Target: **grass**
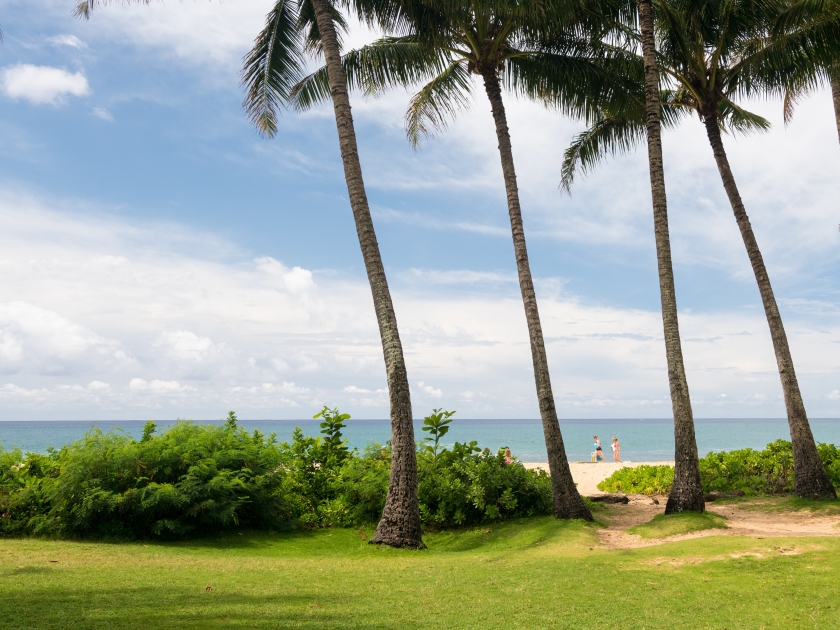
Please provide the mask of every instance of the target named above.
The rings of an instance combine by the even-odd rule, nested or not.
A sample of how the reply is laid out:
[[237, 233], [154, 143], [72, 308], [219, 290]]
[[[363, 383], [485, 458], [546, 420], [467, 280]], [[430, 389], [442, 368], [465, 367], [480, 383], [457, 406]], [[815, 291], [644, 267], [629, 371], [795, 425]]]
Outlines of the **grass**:
[[594, 525], [535, 518], [467, 530], [426, 535], [429, 551], [409, 552], [367, 545], [371, 531], [323, 530], [307, 533], [246, 533], [197, 542], [113, 544], [26, 539], [0, 540], [0, 629], [49, 629], [325, 628], [575, 628], [588, 627], [653, 628], [806, 628], [834, 626], [839, 608], [835, 589], [840, 580], [840, 538], [783, 538], [709, 537], [628, 550], [599, 550]]
[[705, 530], [718, 528], [723, 529], [727, 528], [725, 520], [722, 516], [708, 512], [702, 513], [683, 513], [668, 515], [661, 514], [654, 517], [651, 521], [629, 529], [629, 533], [636, 534], [644, 538], [663, 538]]

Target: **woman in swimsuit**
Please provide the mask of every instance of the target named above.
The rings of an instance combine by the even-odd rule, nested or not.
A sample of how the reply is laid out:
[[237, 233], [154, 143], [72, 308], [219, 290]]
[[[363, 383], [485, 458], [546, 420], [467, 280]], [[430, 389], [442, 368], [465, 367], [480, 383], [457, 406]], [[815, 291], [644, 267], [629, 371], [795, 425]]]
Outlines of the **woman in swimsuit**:
[[623, 463], [620, 459], [620, 444], [617, 437], [614, 436], [612, 439], [612, 443], [611, 447], [613, 451], [614, 455], [614, 462], [619, 463]]
[[597, 435], [592, 437], [595, 441], [595, 457], [596, 457], [595, 461], [605, 461], [603, 456], [603, 452], [602, 447]]
[[504, 450], [505, 463], [509, 465], [512, 464], [512, 453], [509, 447], [505, 446], [507, 447], [504, 447], [505, 451]]

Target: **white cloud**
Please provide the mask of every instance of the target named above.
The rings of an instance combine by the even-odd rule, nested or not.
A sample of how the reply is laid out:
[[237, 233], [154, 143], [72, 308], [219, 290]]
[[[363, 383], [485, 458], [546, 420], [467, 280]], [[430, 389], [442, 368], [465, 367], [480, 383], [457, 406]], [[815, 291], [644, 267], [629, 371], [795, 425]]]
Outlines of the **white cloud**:
[[87, 79], [81, 72], [71, 73], [63, 69], [47, 66], [39, 66], [28, 64], [20, 64], [13, 66], [7, 67], [0, 71], [0, 83], [6, 96], [13, 99], [23, 99], [35, 104], [47, 104], [58, 105], [63, 103], [67, 96], [86, 96], [91, 92]]
[[217, 345], [208, 337], [200, 337], [192, 332], [179, 330], [172, 332], [163, 332], [154, 343], [155, 346], [164, 347], [168, 355], [176, 360], [200, 362], [223, 350], [225, 344]]
[[434, 398], [440, 398], [444, 395], [441, 389], [436, 389], [430, 385], [426, 385], [423, 381], [418, 382], [418, 387], [426, 394]]
[[149, 382], [140, 378], [133, 378], [129, 383], [129, 389], [139, 391], [148, 391], [157, 394], [164, 394], [176, 392], [182, 392], [194, 390], [194, 388], [185, 385], [181, 385], [178, 381], [165, 381], [156, 379]]
[[[367, 283], [263, 258], [249, 259], [233, 254], [226, 260], [206, 259], [201, 252], [236, 251], [214, 236], [179, 232], [178, 226], [130, 225], [114, 219], [85, 217], [47, 210], [31, 199], [0, 195], [0, 293], [17, 299], [0, 306], [0, 371], [14, 375], [0, 391], [6, 413], [18, 417], [217, 417], [229, 408], [246, 417], [307, 417], [324, 403], [363, 417], [387, 417], [388, 403], [381, 346]], [[429, 405], [457, 405], [461, 415], [476, 417], [537, 417], [527, 327], [516, 283], [462, 269], [446, 276], [418, 268], [403, 280], [395, 273], [392, 288], [410, 379], [417, 384], [416, 415], [426, 415]], [[659, 312], [592, 304], [562, 292], [541, 297], [540, 310], [559, 413], [579, 417], [668, 413], [668, 391]], [[684, 351], [696, 416], [783, 416], [783, 404], [767, 325], [759, 309], [681, 313]], [[814, 417], [838, 415], [837, 354], [824, 351], [840, 343], [840, 324], [828, 314], [837, 306], [825, 298], [819, 305], [820, 326], [811, 326], [812, 308], [805, 308], [785, 321], [809, 413]], [[469, 294], [440, 295], [437, 282], [476, 282], [478, 288]]]
[[94, 115], [99, 118], [108, 122], [114, 122], [114, 117], [107, 109], [99, 107], [95, 107], [93, 110]]
[[78, 49], [84, 49], [89, 48], [87, 44], [74, 35], [70, 34], [61, 34], [59, 35], [48, 38], [48, 41], [55, 46], [65, 46]]

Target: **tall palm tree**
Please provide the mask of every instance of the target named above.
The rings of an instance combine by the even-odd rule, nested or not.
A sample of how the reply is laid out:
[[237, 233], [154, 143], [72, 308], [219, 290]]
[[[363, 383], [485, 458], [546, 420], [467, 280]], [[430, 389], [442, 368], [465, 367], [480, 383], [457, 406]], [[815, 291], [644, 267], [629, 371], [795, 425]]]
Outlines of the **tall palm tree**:
[[[560, 518], [593, 518], [572, 481], [556, 410], [534, 285], [529, 262], [511, 141], [502, 94], [503, 88], [531, 98], [550, 98], [555, 106], [570, 114], [585, 115], [590, 103], [618, 91], [608, 81], [617, 79], [593, 60], [586, 26], [587, 14], [571, 2], [528, 0], [395, 0], [383, 10], [376, 7], [364, 17], [398, 36], [387, 37], [344, 56], [344, 63], [351, 85], [372, 94], [396, 85], [411, 86], [427, 81], [411, 100], [405, 119], [407, 136], [415, 148], [422, 137], [445, 128], [452, 117], [467, 108], [473, 87], [471, 75], [480, 77], [491, 108], [499, 149], [520, 288], [526, 315], [537, 394], [552, 479], [554, 515]], [[306, 108], [326, 97], [325, 73], [321, 69], [303, 80], [293, 91], [298, 107]], [[621, 57], [611, 60], [620, 65]]]
[[[421, 536], [416, 455], [411, 401], [406, 368], [395, 313], [367, 200], [344, 72], [341, 64], [339, 38], [336, 26], [345, 26], [340, 14], [330, 0], [277, 0], [267, 18], [265, 28], [257, 37], [253, 48], [245, 59], [243, 82], [247, 90], [245, 109], [252, 122], [266, 136], [274, 136], [279, 108], [287, 105], [290, 89], [302, 76], [306, 52], [324, 52], [330, 94], [333, 104], [349, 197], [374, 303], [382, 344], [389, 391], [392, 434], [392, 462], [386, 504], [372, 542], [397, 547], [417, 549], [425, 547]], [[77, 13], [86, 18], [98, 0], [86, 0], [78, 5]], [[135, 0], [148, 5], [149, 0]]]
[[[805, 498], [835, 497], [836, 493], [818, 455], [798, 384], [784, 327], [765, 265], [726, 155], [721, 133], [724, 127], [736, 132], [769, 129], [769, 122], [737, 105], [738, 97], [783, 93], [790, 86], [809, 85], [837, 54], [836, 48], [840, 46], [840, 28], [832, 24], [815, 37], [806, 21], [780, 20], [788, 7], [783, 0], [769, 0], [759, 3], [748, 0], [655, 0], [656, 35], [659, 42], [658, 62], [673, 89], [660, 92], [663, 109], [680, 108], [697, 113], [705, 128], [722, 181], [744, 243], [758, 286], [771, 334], [785, 401], [795, 461], [795, 495]], [[567, 153], [564, 174], [573, 173], [575, 161], [585, 167], [590, 166], [607, 152], [625, 150], [639, 140], [638, 116], [613, 115], [605, 111], [598, 122], [577, 138]]]
[[669, 382], [674, 420], [675, 450], [674, 482], [666, 504], [666, 514], [688, 511], [705, 511], [705, 501], [699, 471], [699, 461], [692, 410], [680, 339], [675, 285], [671, 255], [661, 138], [659, 79], [655, 40], [652, 0], [639, 0], [638, 15], [644, 66], [645, 120], [653, 209], [662, 316]]

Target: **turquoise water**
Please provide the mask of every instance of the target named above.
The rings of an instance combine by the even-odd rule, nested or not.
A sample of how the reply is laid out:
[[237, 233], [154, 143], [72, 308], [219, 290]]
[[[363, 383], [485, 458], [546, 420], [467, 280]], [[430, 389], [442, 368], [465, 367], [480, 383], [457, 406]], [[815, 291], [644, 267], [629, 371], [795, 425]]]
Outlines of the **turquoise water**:
[[[613, 435], [617, 436], [622, 444], [622, 459], [626, 461], [652, 461], [673, 459], [673, 429], [670, 419], [638, 419], [580, 420], [561, 420], [561, 427], [568, 456], [571, 461], [588, 461], [592, 450], [592, 435], [599, 435], [609, 458], [609, 444]], [[476, 440], [481, 447], [488, 447], [493, 451], [508, 445], [521, 462], [547, 461], [540, 420], [534, 419], [485, 420], [473, 419], [456, 419], [445, 439], [446, 443]], [[93, 427], [106, 431], [117, 427], [138, 439], [145, 421], [0, 421], [0, 442], [7, 448], [20, 448], [25, 451], [44, 452], [48, 446], [58, 447], [78, 439]], [[785, 419], [696, 419], [696, 432], [700, 456], [709, 452], [749, 447], [759, 449], [775, 439], [790, 439]], [[390, 437], [390, 426], [387, 420], [353, 420], [348, 421], [344, 434], [352, 447], [361, 448], [372, 442], [385, 443]], [[249, 430], [258, 429], [266, 434], [276, 432], [279, 440], [288, 440], [297, 425], [308, 435], [319, 435], [319, 420], [240, 420], [240, 425]], [[810, 419], [816, 441], [840, 444], [840, 419]], [[416, 422], [415, 429], [417, 440], [426, 435], [420, 429], [422, 422]], [[158, 421], [159, 432], [176, 421]], [[218, 421], [198, 421], [210, 424], [222, 424]]]

